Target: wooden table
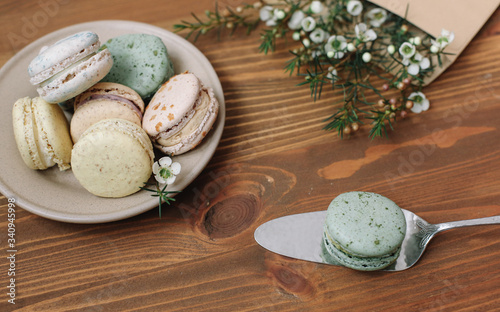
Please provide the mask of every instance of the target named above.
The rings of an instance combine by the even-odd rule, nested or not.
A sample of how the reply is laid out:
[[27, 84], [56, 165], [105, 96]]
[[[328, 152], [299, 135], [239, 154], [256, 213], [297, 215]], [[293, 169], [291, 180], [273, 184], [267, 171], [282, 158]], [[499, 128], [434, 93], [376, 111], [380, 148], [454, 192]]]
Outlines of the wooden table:
[[[161, 220], [156, 209], [126, 220], [96, 225], [69, 224], [49, 220], [19, 209], [15, 219], [17, 247], [15, 267], [16, 305], [8, 304], [9, 266], [7, 239], [7, 197], [0, 197], [0, 253], [0, 311], [43, 311], [418, 311], [490, 311], [500, 309], [500, 225], [459, 229], [440, 234], [433, 240], [421, 261], [412, 269], [396, 273], [377, 272], [367, 273], [290, 259], [266, 251], [254, 242], [253, 233], [258, 225], [273, 218], [295, 213], [324, 210], [335, 196], [345, 191], [360, 190], [381, 193], [433, 223], [498, 215], [500, 209], [500, 10], [497, 10], [455, 63], [425, 91], [432, 104], [429, 111], [398, 122], [388, 139], [369, 140], [367, 128], [346, 140], [340, 140], [335, 133], [323, 131], [323, 119], [332, 114], [331, 95], [313, 103], [307, 89], [294, 86], [303, 80], [284, 74], [283, 67], [289, 56], [286, 45], [279, 45], [277, 52], [266, 56], [258, 52], [259, 31], [249, 36], [239, 32], [218, 42], [213, 34], [200, 38], [195, 44], [209, 59], [220, 77], [227, 107], [224, 133], [214, 156], [202, 174], [178, 196], [175, 204], [164, 210]], [[155, 1], [151, 0], [69, 1], [56, 0], [4, 1], [0, 5], [0, 66], [23, 47], [36, 39], [65, 26], [93, 20], [116, 19], [140, 21], [173, 30], [173, 25], [183, 19], [191, 20], [191, 11], [203, 16], [204, 9], [214, 9], [213, 0]], [[35, 17], [39, 25], [14, 44], [6, 36], [11, 32], [18, 34]], [[240, 0], [221, 0], [218, 5], [239, 5]]]

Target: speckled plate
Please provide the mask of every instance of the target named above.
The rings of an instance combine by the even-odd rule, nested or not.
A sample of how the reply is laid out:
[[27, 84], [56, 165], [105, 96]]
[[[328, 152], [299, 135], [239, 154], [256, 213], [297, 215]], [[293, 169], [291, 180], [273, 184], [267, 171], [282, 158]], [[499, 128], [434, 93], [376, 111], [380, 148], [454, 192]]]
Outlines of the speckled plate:
[[174, 160], [181, 163], [182, 170], [175, 183], [168, 188], [173, 191], [180, 191], [190, 184], [203, 170], [213, 155], [221, 137], [225, 118], [225, 106], [223, 92], [218, 76], [209, 61], [194, 45], [177, 35], [156, 26], [136, 22], [111, 20], [92, 22], [74, 25], [51, 33], [28, 45], [7, 62], [0, 70], [0, 93], [2, 97], [2, 105], [0, 105], [0, 123], [3, 129], [0, 133], [1, 146], [0, 153], [0, 192], [9, 198], [14, 197], [17, 205], [33, 213], [46, 218], [70, 223], [99, 223], [119, 220], [140, 214], [157, 206], [158, 199], [145, 190], [126, 197], [115, 199], [97, 197], [87, 192], [75, 178], [71, 170], [62, 172], [56, 167], [42, 171], [31, 170], [22, 161], [14, 139], [12, 124], [12, 108], [15, 101], [19, 98], [27, 96], [33, 97], [37, 96], [35, 87], [30, 84], [27, 69], [28, 65], [43, 46], [49, 45], [60, 39], [77, 32], [88, 30], [96, 32], [103, 43], [110, 38], [129, 33], [145, 33], [158, 36], [163, 40], [173, 61], [176, 74], [188, 70], [194, 73], [207, 85], [213, 88], [221, 106], [218, 118], [211, 132], [197, 148], [185, 154], [176, 156]]

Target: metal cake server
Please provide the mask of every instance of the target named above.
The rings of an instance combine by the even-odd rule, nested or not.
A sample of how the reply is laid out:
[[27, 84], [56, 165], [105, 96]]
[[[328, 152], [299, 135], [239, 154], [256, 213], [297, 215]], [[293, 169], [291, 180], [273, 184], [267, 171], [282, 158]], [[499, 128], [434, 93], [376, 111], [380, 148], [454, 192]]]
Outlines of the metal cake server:
[[[326, 215], [326, 211], [313, 212], [290, 215], [271, 220], [261, 225], [255, 230], [254, 237], [258, 244], [267, 249], [275, 253], [285, 256], [318, 263], [335, 264], [324, 261], [322, 257], [322, 243], [323, 227]], [[400, 255], [395, 262], [383, 271], [401, 271], [412, 267], [420, 258], [430, 240], [438, 233], [445, 230], [462, 227], [478, 225], [500, 224], [500, 216], [495, 216], [483, 218], [460, 221], [456, 221], [437, 224], [430, 224], [415, 214], [402, 208], [406, 219], [407, 231], [401, 249]]]

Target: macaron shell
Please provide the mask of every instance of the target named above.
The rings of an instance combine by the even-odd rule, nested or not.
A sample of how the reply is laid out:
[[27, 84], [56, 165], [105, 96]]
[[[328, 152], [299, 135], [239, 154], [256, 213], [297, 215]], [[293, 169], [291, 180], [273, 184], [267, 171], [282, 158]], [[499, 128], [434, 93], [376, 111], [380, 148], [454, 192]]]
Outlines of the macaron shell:
[[219, 108], [219, 104], [215, 96], [212, 88], [207, 88], [203, 86], [199, 98], [195, 107], [195, 114], [183, 128], [173, 136], [172, 136], [165, 140], [161, 139], [157, 140], [155, 146], [166, 154], [173, 155], [180, 155], [189, 151], [196, 147], [204, 138], [211, 129], [217, 118]]
[[379, 194], [364, 192], [347, 192], [339, 195], [332, 201], [327, 211], [327, 216], [325, 222], [325, 231], [330, 235], [332, 239], [339, 243], [346, 252], [352, 255], [364, 257], [380, 257], [385, 256], [394, 252], [400, 247], [406, 232], [406, 223], [404, 215], [402, 211], [393, 201]]
[[41, 161], [36, 144], [34, 133], [35, 124], [31, 106], [31, 100], [28, 96], [17, 100], [14, 105], [12, 113], [13, 117], [13, 129], [16, 143], [21, 156], [25, 164], [31, 169], [48, 169]]
[[95, 124], [85, 131], [78, 142], [74, 146], [72, 153], [72, 166], [74, 175], [84, 188], [96, 196], [107, 197], [123, 197], [137, 192], [151, 176], [154, 159], [154, 155], [151, 143], [147, 135], [142, 128], [133, 123], [118, 119], [106, 119]]
[[62, 39], [50, 46], [44, 48], [31, 62], [28, 68], [28, 73], [31, 77], [30, 82], [35, 85], [42, 82], [66, 68], [75, 62], [96, 51], [100, 48], [99, 38], [95, 33], [88, 31], [83, 31]]
[[103, 46], [108, 48], [112, 55], [114, 60], [114, 64], [109, 74], [105, 77], [103, 81], [119, 83], [130, 87], [140, 94], [143, 99], [149, 99], [167, 79], [174, 75], [173, 63], [170, 59], [166, 46], [160, 38], [156, 36], [147, 34], [126, 34], [108, 40]]
[[56, 103], [65, 101], [74, 97], [86, 90], [101, 80], [108, 73], [112, 66], [113, 60], [108, 50], [102, 50], [97, 54], [88, 59], [73, 66], [65, 70], [54, 77], [45, 85], [40, 86], [37, 90], [40, 96], [49, 103]]
[[[189, 120], [194, 114], [194, 106], [199, 96], [201, 87], [201, 83], [195, 75], [190, 73], [183, 73], [173, 77], [164, 84], [160, 88], [153, 97], [145, 111], [143, 119], [143, 127], [150, 136], [154, 138], [161, 134], [165, 137], [173, 135], [181, 129]], [[169, 134], [165, 134], [166, 130]]]
[[71, 120], [70, 130], [72, 139], [74, 143], [77, 143], [84, 131], [94, 124], [102, 120], [116, 118], [129, 121], [141, 126], [141, 120], [138, 114], [125, 105], [117, 101], [107, 100], [94, 100], [80, 107], [75, 111]]

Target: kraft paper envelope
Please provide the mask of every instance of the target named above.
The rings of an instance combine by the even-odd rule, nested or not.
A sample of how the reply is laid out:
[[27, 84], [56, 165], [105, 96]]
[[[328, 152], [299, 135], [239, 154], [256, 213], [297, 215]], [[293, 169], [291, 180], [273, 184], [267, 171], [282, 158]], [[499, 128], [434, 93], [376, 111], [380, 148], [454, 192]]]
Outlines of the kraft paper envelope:
[[371, 0], [369, 1], [396, 14], [403, 17], [407, 14], [406, 19], [415, 26], [435, 38], [439, 37], [442, 29], [454, 32], [455, 36], [454, 41], [447, 47], [445, 52], [453, 53], [442, 58], [443, 63], [442, 67], [436, 66], [434, 73], [425, 79], [426, 86], [435, 79], [449, 67], [457, 58], [500, 4], [500, 0]]

